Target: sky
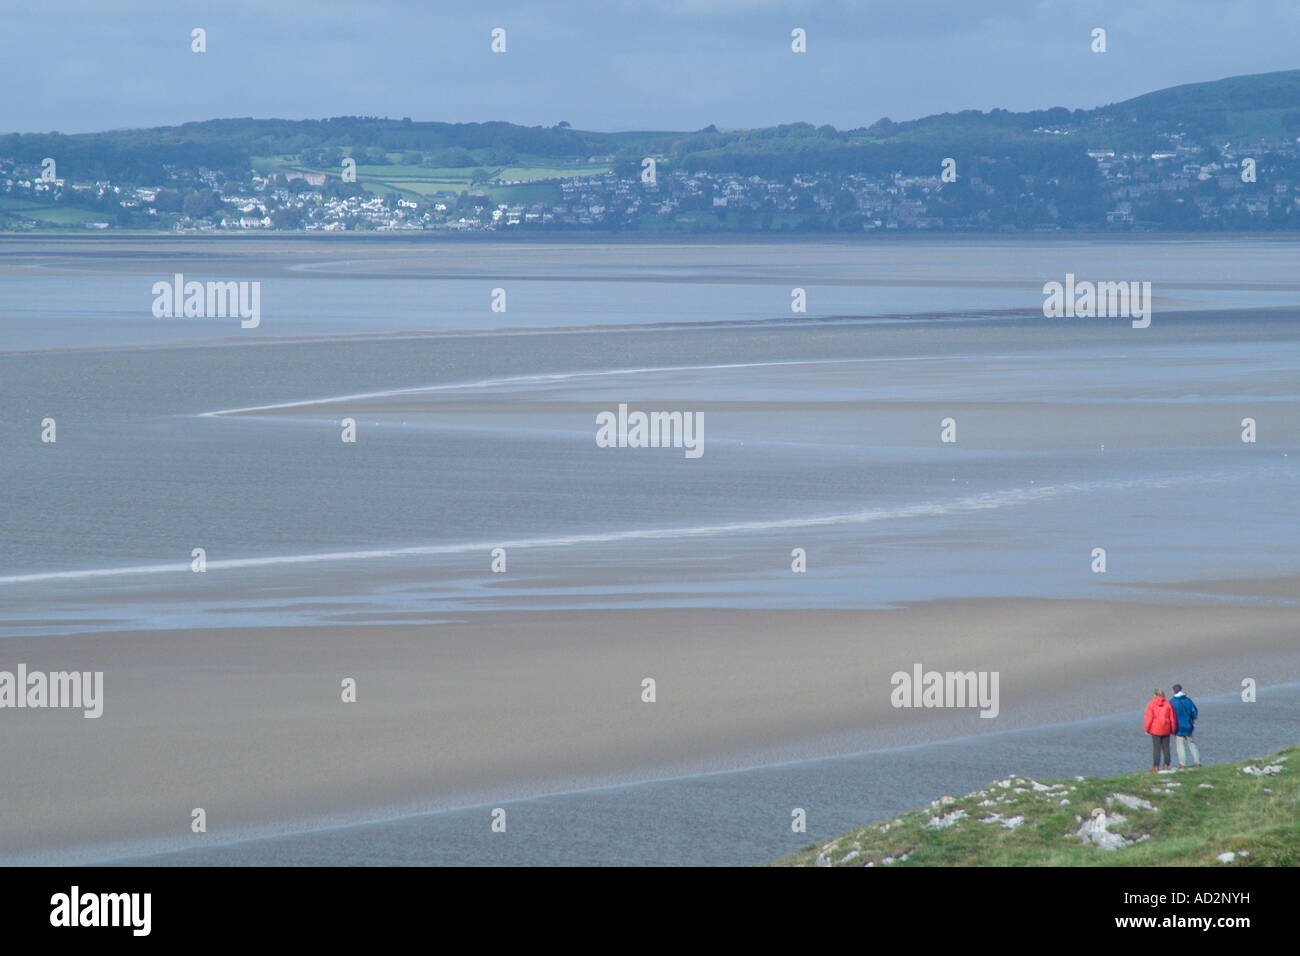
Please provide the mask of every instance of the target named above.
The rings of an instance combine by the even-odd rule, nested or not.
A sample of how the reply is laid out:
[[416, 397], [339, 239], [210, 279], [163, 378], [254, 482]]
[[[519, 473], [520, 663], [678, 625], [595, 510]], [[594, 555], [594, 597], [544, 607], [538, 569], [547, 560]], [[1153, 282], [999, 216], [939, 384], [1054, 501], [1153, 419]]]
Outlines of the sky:
[[[733, 0], [461, 2], [302, 0], [3, 0], [0, 4], [0, 132], [79, 132], [157, 126], [224, 117], [303, 118], [362, 115], [454, 122], [506, 121], [547, 127], [561, 121], [589, 130], [739, 128], [803, 121], [845, 129], [963, 109], [1091, 108], [1177, 84], [1300, 67], [1300, 0], [889, 0]], [[191, 52], [191, 30], [205, 29], [207, 52]], [[1106, 29], [1107, 53], [1090, 50], [1095, 27]], [[806, 53], [791, 51], [793, 29], [806, 30]], [[505, 29], [505, 53], [491, 52], [493, 29]]]

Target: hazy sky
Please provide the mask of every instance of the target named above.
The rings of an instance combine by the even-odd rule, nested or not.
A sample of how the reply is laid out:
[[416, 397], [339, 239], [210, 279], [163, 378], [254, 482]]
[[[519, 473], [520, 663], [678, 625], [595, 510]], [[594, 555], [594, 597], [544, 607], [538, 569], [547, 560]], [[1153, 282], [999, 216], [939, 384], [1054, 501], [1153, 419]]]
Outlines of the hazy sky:
[[[505, 120], [536, 126], [564, 121], [594, 130], [765, 126], [794, 120], [854, 127], [960, 109], [1093, 107], [1175, 84], [1299, 67], [1300, 3], [1295, 0], [1059, 0], [817, 0], [737, 0], [458, 2], [303, 0], [30, 0], [6, 0], [0, 10], [0, 131], [82, 131], [162, 125], [219, 117], [315, 118], [340, 115], [373, 115], [447, 121]], [[1088, 48], [1093, 27], [1106, 28], [1109, 52], [1095, 55]], [[807, 30], [807, 53], [791, 53], [790, 33], [795, 26]], [[207, 53], [189, 51], [193, 27], [207, 29]], [[508, 52], [492, 54], [490, 32], [504, 27]]]

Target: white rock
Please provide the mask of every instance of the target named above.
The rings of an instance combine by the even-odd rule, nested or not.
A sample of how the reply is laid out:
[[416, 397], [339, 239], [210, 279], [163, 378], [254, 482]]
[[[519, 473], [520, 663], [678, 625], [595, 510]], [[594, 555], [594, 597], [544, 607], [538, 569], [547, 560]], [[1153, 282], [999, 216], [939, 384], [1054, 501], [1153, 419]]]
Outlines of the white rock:
[[931, 817], [923, 826], [924, 829], [935, 830], [946, 829], [954, 825], [960, 820], [966, 817], [968, 813], [963, 809], [957, 809], [941, 817]]
[[1157, 809], [1154, 805], [1144, 799], [1126, 794], [1117, 793], [1105, 798], [1108, 805], [1114, 802], [1118, 802], [1130, 809], [1155, 810]]
[[1229, 864], [1235, 861], [1237, 855], [1233, 852], [1230, 851], [1219, 854], [1216, 859], [1222, 863]]
[[1197, 786], [1203, 789], [1213, 789], [1213, 785], [1206, 783], [1202, 783]]
[[1092, 811], [1090, 818], [1082, 824], [1076, 835], [1082, 838], [1084, 844], [1091, 843], [1104, 850], [1112, 850], [1131, 844], [1122, 835], [1109, 832], [1107, 828], [1111, 825], [1117, 825], [1125, 822], [1126, 818], [1118, 814], [1107, 815], [1100, 807]]
[[1025, 818], [1022, 816], [1017, 816], [1009, 818], [1005, 818], [996, 813], [989, 816], [979, 819], [979, 822], [988, 823], [998, 823], [1009, 829], [1014, 829], [1023, 823]]
[[1242, 768], [1242, 772], [1253, 775], [1260, 776], [1273, 776], [1281, 773], [1284, 769], [1279, 762], [1266, 766], [1246, 766]]

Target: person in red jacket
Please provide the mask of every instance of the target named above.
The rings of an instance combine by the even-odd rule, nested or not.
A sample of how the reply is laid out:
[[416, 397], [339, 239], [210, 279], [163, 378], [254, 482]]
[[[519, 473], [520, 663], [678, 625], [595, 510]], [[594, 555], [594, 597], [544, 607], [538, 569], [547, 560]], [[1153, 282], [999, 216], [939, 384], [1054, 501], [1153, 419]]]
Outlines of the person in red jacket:
[[1152, 738], [1153, 754], [1153, 762], [1152, 771], [1158, 771], [1163, 763], [1163, 770], [1169, 770], [1171, 762], [1170, 745], [1170, 735], [1174, 733], [1177, 726], [1177, 717], [1162, 689], [1157, 688], [1152, 699], [1145, 708], [1144, 729]]

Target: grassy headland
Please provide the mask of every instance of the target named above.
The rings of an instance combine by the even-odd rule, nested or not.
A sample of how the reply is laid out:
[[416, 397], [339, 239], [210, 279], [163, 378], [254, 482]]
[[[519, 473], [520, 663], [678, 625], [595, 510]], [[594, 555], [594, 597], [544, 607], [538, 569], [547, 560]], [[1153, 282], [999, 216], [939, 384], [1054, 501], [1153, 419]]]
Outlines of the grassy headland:
[[1109, 778], [1078, 777], [1059, 781], [1037, 781], [1021, 776], [1007, 777], [961, 798], [943, 797], [925, 808], [848, 832], [835, 839], [808, 847], [775, 863], [784, 866], [1218, 866], [1229, 865], [1284, 866], [1300, 864], [1300, 790], [1295, 769], [1300, 766], [1300, 746], [1293, 746], [1267, 758], [1168, 773], [1136, 772]]

